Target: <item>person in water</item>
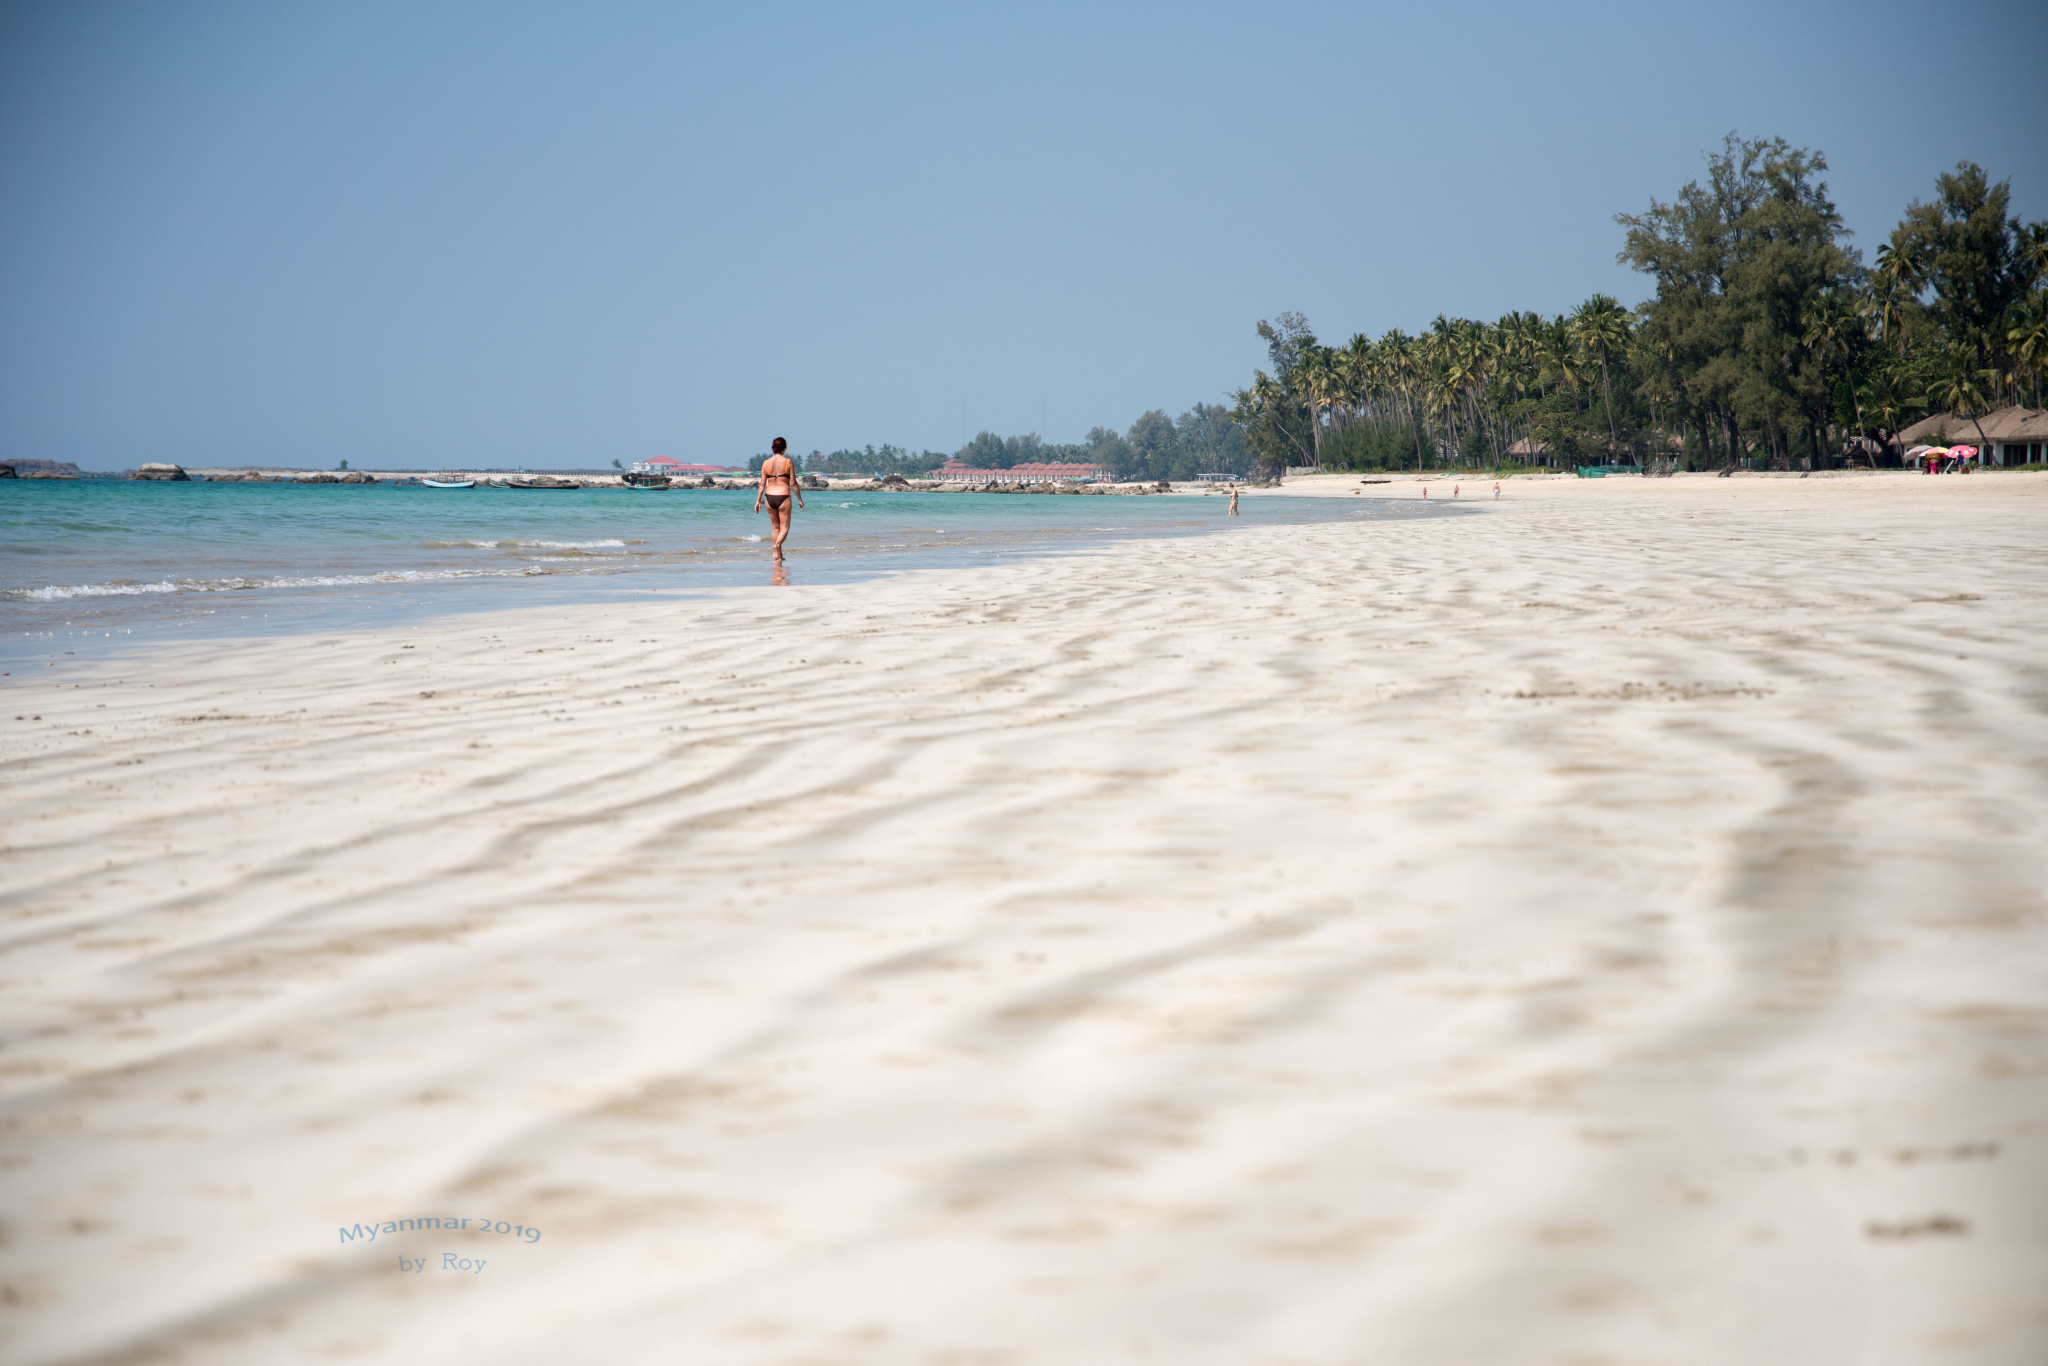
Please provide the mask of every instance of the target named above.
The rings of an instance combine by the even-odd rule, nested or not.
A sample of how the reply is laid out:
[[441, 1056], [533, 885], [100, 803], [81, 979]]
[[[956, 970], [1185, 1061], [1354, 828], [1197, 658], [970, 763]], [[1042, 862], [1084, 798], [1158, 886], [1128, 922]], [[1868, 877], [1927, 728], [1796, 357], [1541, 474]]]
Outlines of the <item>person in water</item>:
[[792, 511], [790, 504], [793, 496], [797, 508], [803, 508], [801, 490], [796, 481], [794, 463], [786, 454], [787, 443], [783, 437], [776, 437], [772, 444], [772, 453], [761, 467], [755, 512], [762, 512], [764, 504], [771, 517], [774, 559], [779, 562], [783, 557], [783, 547], [790, 530]]
[[1229, 493], [1230, 499], [1228, 511], [1229, 516], [1239, 516], [1239, 489], [1233, 482], [1230, 486]]

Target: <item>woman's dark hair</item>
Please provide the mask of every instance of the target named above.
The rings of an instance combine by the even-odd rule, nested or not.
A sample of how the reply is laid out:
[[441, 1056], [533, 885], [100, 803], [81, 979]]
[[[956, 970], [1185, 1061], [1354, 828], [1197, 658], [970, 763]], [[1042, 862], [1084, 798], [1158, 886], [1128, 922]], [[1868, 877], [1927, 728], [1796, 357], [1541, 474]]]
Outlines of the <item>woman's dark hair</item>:
[[781, 437], [775, 437], [772, 443], [772, 451], [776, 454], [781, 454], [785, 453], [787, 444], [785, 439]]

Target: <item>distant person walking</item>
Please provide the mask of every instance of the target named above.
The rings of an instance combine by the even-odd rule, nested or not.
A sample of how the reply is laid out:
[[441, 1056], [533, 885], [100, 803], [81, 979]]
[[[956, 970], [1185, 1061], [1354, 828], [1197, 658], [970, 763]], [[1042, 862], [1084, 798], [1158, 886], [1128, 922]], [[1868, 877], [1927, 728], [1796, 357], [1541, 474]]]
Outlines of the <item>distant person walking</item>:
[[772, 453], [761, 467], [755, 512], [762, 512], [764, 504], [771, 518], [773, 537], [773, 558], [778, 563], [782, 562], [784, 544], [790, 531], [792, 512], [790, 505], [793, 496], [798, 509], [804, 507], [800, 488], [796, 483], [794, 462], [786, 455], [786, 440], [778, 436], [772, 443]]
[[1233, 482], [1230, 486], [1230, 498], [1228, 512], [1228, 516], [1240, 516], [1239, 505], [1239, 489]]

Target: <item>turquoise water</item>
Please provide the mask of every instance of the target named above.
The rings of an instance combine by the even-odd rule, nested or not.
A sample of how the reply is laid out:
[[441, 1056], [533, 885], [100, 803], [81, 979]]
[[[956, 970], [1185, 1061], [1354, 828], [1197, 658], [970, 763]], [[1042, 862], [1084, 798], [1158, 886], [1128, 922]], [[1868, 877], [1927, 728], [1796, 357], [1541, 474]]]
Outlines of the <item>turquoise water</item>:
[[[752, 492], [597, 489], [563, 492], [375, 486], [0, 480], [0, 622], [17, 655], [75, 635], [107, 639], [160, 629], [286, 630], [313, 623], [482, 607], [626, 588], [690, 588], [771, 582], [766, 516], [754, 514]], [[838, 582], [906, 569], [1056, 552], [1124, 537], [1196, 534], [1280, 523], [1439, 515], [1445, 510], [1373, 500], [1245, 499], [1241, 519], [1225, 519], [1222, 497], [1116, 497], [808, 491], [788, 548], [788, 583]]]

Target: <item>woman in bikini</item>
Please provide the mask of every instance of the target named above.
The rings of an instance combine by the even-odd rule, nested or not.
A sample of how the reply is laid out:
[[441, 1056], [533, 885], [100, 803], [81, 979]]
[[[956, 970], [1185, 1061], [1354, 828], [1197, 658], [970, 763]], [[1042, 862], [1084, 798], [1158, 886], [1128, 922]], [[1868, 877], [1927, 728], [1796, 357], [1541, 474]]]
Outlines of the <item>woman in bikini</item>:
[[798, 508], [802, 508], [801, 488], [796, 483], [794, 462], [786, 455], [786, 440], [778, 436], [772, 443], [772, 453], [761, 467], [755, 512], [761, 512], [765, 503], [772, 522], [774, 560], [782, 561], [784, 543], [789, 533], [792, 513], [790, 503], [793, 496]]

